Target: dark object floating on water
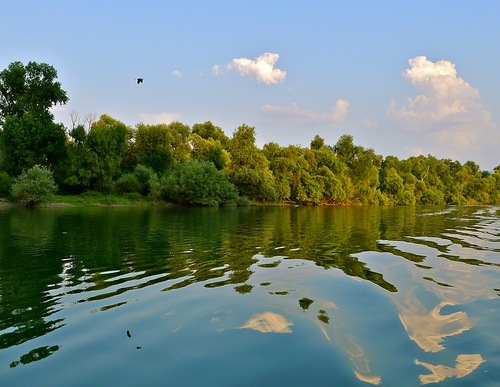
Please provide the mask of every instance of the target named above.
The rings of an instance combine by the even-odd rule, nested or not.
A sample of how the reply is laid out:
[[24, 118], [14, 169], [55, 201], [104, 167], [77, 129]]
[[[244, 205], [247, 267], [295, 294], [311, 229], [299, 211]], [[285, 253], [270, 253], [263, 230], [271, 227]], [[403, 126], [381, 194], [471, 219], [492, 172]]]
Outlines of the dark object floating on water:
[[131, 338], [131, 334], [129, 330], [127, 330], [127, 335], [130, 339]]
[[137, 346], [136, 349], [141, 349], [142, 347], [141, 346]]
[[137, 78], [136, 80], [137, 84], [139, 84], [143, 83], [143, 78]]

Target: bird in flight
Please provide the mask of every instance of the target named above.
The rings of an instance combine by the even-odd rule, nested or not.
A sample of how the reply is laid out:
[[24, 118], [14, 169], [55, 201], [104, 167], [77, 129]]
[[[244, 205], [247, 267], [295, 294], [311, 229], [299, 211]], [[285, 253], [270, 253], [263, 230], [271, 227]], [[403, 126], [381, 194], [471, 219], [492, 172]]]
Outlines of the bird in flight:
[[137, 84], [139, 84], [143, 83], [143, 78], [137, 78], [136, 80]]

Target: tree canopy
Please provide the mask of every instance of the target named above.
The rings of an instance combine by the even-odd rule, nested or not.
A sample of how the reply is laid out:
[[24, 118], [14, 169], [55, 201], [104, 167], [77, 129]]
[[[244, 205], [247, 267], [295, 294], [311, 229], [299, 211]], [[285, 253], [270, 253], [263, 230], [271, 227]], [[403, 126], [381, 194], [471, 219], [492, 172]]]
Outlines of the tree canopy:
[[68, 102], [67, 94], [56, 80], [57, 72], [50, 65], [31, 62], [26, 66], [16, 61], [0, 73], [0, 193], [5, 196], [17, 177], [35, 166], [51, 173], [61, 193], [78, 194], [86, 191], [146, 195], [157, 200], [161, 198], [183, 204], [206, 205], [219, 205], [238, 202], [238, 197], [263, 202], [272, 201], [312, 205], [392, 204], [396, 205], [500, 203], [500, 165], [492, 171], [482, 171], [474, 161], [461, 162], [422, 155], [401, 160], [394, 156], [380, 156], [372, 149], [356, 145], [352, 136], [344, 134], [331, 146], [318, 135], [313, 136], [309, 147], [294, 145], [281, 146], [273, 141], [257, 148], [255, 128], [244, 123], [235, 129], [231, 137], [210, 121], [189, 126], [180, 122], [151, 125], [140, 123], [134, 128], [104, 113], [98, 120], [88, 119], [85, 126], [73, 122], [73, 128], [69, 130], [56, 123], [49, 109], [55, 104]]
[[25, 67], [21, 62], [13, 62], [4, 70], [0, 74], [0, 145], [1, 167], [11, 175], [16, 175], [37, 164], [53, 169], [57, 169], [60, 163], [64, 163], [65, 153], [65, 129], [63, 125], [54, 123], [54, 118], [49, 109], [57, 103], [65, 104], [69, 99], [57, 80], [57, 72], [53, 67], [44, 63], [29, 62]]

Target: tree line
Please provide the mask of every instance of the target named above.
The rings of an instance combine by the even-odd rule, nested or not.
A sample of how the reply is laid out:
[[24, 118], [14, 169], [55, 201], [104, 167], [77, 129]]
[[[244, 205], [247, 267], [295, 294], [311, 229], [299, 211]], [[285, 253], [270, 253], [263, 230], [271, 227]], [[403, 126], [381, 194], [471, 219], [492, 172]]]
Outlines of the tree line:
[[352, 135], [342, 135], [335, 144], [329, 145], [317, 134], [308, 147], [293, 145], [281, 146], [273, 141], [257, 148], [255, 128], [245, 124], [238, 127], [230, 137], [210, 121], [189, 126], [179, 122], [151, 125], [140, 123], [133, 127], [105, 114], [99, 117], [85, 116], [83, 123], [73, 111], [71, 129], [55, 122], [50, 108], [57, 104], [65, 104], [69, 99], [57, 79], [57, 71], [48, 64], [14, 62], [0, 73], [0, 197], [17, 196], [39, 180], [63, 194], [76, 195], [89, 191], [128, 195], [138, 195], [188, 205], [209, 205], [242, 204], [249, 200], [255, 201], [321, 205], [378, 204], [410, 205], [419, 204], [485, 204], [500, 203], [500, 165], [492, 171], [482, 171], [473, 160], [465, 163], [423, 155], [401, 160], [394, 156], [383, 157], [374, 151], [355, 144]]

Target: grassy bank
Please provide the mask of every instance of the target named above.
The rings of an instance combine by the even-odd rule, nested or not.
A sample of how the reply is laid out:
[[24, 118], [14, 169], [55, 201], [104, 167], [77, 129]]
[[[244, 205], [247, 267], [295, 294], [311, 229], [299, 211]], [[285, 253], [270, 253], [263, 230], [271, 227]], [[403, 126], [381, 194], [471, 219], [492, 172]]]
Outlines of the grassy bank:
[[52, 198], [51, 203], [81, 206], [91, 206], [100, 205], [113, 206], [111, 205], [124, 206], [130, 205], [137, 206], [145, 206], [166, 205], [166, 203], [151, 200], [148, 198], [138, 194], [132, 194], [120, 196], [112, 195], [107, 195], [96, 192], [87, 192], [79, 195], [57, 195]]

